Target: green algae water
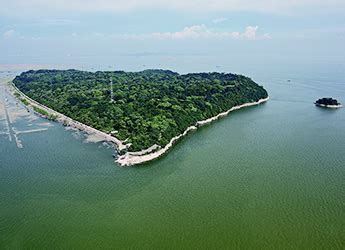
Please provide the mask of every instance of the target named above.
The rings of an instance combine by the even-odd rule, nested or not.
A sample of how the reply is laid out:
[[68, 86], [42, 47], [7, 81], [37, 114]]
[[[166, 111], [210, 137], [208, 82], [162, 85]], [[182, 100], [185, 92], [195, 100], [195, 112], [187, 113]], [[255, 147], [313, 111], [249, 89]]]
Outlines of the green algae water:
[[[265, 104], [241, 110], [196, 131], [179, 141], [165, 157], [139, 167], [120, 168], [114, 164], [111, 148], [101, 144], [84, 143], [83, 136], [73, 131], [67, 131], [60, 125], [26, 114], [4, 90], [0, 88], [0, 102], [4, 103], [10, 118], [9, 124], [5, 115], [0, 112], [0, 249], [35, 249], [64, 248], [89, 249], [112, 248], [149, 249], [163, 248], [184, 249], [254, 248], [265, 249], [343, 249], [345, 245], [345, 109], [328, 110], [315, 107], [312, 102], [322, 97], [333, 97], [345, 104], [345, 68], [343, 64], [316, 68], [312, 67], [253, 70], [249, 67], [241, 71], [263, 85], [268, 90], [271, 100]], [[18, 139], [22, 147], [18, 147]]]

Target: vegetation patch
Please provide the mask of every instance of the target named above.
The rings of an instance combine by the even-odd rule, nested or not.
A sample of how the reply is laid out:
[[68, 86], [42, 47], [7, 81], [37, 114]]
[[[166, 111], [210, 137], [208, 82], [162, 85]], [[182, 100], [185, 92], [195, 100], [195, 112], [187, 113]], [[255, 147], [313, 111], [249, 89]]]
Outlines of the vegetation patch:
[[[266, 90], [247, 77], [240, 75], [220, 73], [199, 73], [182, 75], [168, 70], [146, 70], [141, 72], [107, 71], [89, 72], [73, 70], [41, 70], [35, 71], [31, 70], [23, 73], [15, 78], [14, 83], [23, 93], [42, 104], [68, 116], [73, 119], [105, 132], [119, 131], [115, 136], [132, 144], [130, 151], [136, 151], [144, 149], [156, 144], [163, 147], [175, 136], [179, 134], [198, 121], [210, 118], [235, 106], [268, 97]], [[39, 113], [47, 115], [46, 111], [40, 110]]]
[[38, 113], [40, 114], [48, 117], [49, 115], [49, 113], [45, 110], [36, 106], [33, 106], [33, 110]]
[[28, 106], [30, 103], [24, 98], [20, 98], [20, 101], [26, 106]]

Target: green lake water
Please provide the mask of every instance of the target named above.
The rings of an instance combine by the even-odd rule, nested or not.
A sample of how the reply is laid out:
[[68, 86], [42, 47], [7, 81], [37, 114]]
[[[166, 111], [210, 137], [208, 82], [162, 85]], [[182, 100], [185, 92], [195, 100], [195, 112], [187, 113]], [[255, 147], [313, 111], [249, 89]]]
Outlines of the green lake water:
[[[6, 117], [0, 113], [0, 150], [0, 249], [38, 249], [66, 248], [89, 249], [105, 248], [158, 249], [166, 248], [189, 249], [253, 248], [260, 249], [345, 249], [345, 108], [337, 110], [328, 110], [315, 107], [312, 101], [325, 96], [332, 96], [345, 104], [345, 65], [338, 65], [327, 68], [303, 68], [272, 70], [250, 70], [242, 72], [265, 86], [272, 98], [266, 104], [237, 111], [226, 117], [192, 133], [177, 143], [165, 157], [139, 167], [121, 168], [114, 164], [111, 148], [101, 144], [84, 143], [83, 136], [75, 132], [65, 130], [62, 126], [22, 112], [10, 125], [11, 131], [26, 131], [30, 129], [45, 128], [49, 130], [33, 133], [22, 133], [18, 136], [24, 148], [18, 148], [14, 139], [8, 139]], [[5, 93], [3, 85], [0, 90], [0, 102], [6, 103], [9, 116], [24, 107], [16, 105], [14, 100]]]

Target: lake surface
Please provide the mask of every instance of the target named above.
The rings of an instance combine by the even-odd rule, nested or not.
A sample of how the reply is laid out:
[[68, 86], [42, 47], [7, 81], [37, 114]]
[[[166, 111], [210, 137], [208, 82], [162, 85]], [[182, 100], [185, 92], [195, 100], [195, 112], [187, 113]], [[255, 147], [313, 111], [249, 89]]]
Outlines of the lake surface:
[[101, 144], [85, 143], [82, 135], [74, 131], [68, 131], [60, 125], [37, 117], [29, 113], [4, 91], [4, 84], [0, 86], [0, 156], [0, 248], [131, 248], [152, 249], [159, 248], [210, 249], [214, 248], [315, 249], [345, 249], [345, 108], [337, 110], [328, 110], [315, 107], [312, 102], [321, 97], [331, 96], [345, 104], [345, 64], [309, 65], [297, 65], [293, 67], [271, 66], [263, 64], [238, 67], [222, 66], [222, 71], [240, 72], [253, 78], [267, 89], [271, 98], [266, 104], [237, 111], [229, 116], [190, 134], [182, 140], [163, 158], [139, 167], [121, 168], [114, 164], [111, 148]]

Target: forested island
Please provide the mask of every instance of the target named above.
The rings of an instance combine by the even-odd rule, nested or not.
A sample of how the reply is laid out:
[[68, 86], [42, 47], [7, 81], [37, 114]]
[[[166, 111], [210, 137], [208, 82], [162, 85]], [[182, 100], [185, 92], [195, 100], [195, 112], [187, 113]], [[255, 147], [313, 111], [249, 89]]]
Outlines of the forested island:
[[109, 71], [90, 72], [74, 70], [32, 70], [23, 73], [16, 77], [13, 82], [18, 89], [30, 98], [75, 120], [107, 133], [111, 133], [119, 139], [131, 146], [126, 151], [137, 151], [144, 150], [154, 145], [163, 147], [169, 143], [172, 138], [183, 133], [189, 126], [194, 125], [199, 121], [211, 118], [236, 106], [259, 101], [268, 97], [266, 90], [251, 79], [245, 76], [227, 73], [195, 73], [182, 75], [168, 70], [147, 70], [139, 72]]
[[342, 107], [341, 103], [339, 103], [336, 99], [330, 98], [321, 98], [323, 99], [318, 99], [315, 103], [315, 105], [322, 107], [331, 108], [338, 108]]

